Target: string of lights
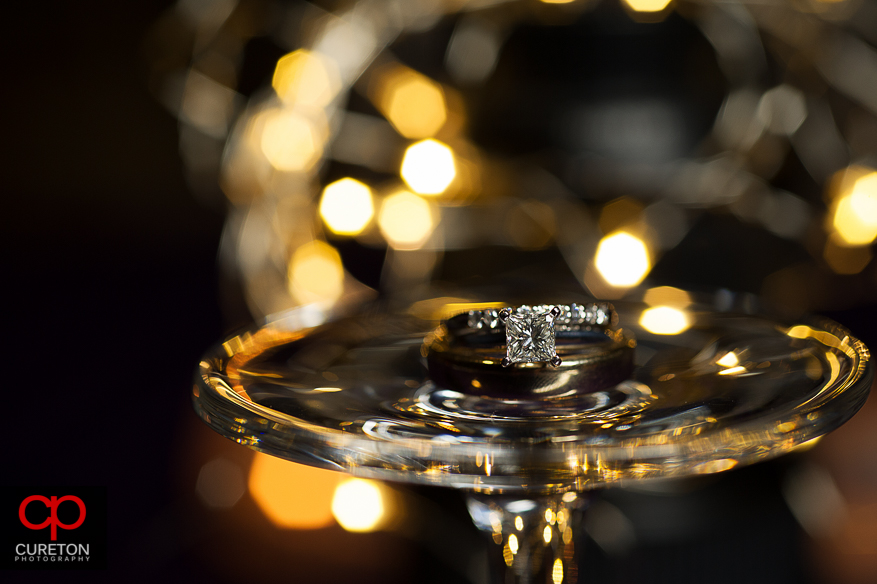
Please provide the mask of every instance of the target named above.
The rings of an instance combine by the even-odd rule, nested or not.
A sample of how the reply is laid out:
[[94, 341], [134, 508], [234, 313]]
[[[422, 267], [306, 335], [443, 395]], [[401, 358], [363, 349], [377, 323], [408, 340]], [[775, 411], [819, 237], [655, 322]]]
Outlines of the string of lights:
[[[372, 296], [375, 287], [354, 276], [356, 257], [345, 257], [351, 245], [387, 254], [378, 267], [380, 291], [414, 300], [427, 297], [446, 253], [495, 245], [523, 251], [557, 248], [579, 282], [597, 298], [620, 298], [644, 281], [662, 256], [677, 246], [704, 213], [725, 213], [801, 248], [807, 260], [768, 276], [760, 293], [781, 298], [800, 295], [801, 282], [835, 278], [851, 284], [786, 303], [804, 309], [856, 303], [877, 292], [873, 256], [877, 225], [877, 9], [873, 3], [856, 0], [790, 2], [625, 0], [584, 1], [424, 0], [367, 0], [319, 5], [281, 2], [181, 0], [154, 28], [162, 43], [152, 43], [152, 86], [157, 97], [180, 119], [180, 150], [194, 191], [229, 208], [222, 250], [225, 265], [240, 277], [251, 314], [258, 318], [306, 303], [328, 310]], [[653, 66], [642, 39], [653, 35], [670, 50], [679, 40], [679, 79]], [[575, 91], [565, 93], [546, 81], [558, 70]]]

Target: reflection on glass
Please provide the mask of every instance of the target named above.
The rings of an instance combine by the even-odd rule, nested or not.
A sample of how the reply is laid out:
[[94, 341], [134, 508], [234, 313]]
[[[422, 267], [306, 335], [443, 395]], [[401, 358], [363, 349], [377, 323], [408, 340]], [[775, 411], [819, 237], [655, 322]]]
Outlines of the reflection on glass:
[[517, 536], [514, 534], [510, 534], [508, 540], [508, 545], [510, 550], [512, 554], [516, 554], [519, 548]]
[[692, 300], [688, 292], [681, 289], [669, 286], [661, 286], [648, 289], [645, 293], [643, 299], [645, 303], [651, 306], [665, 305], [680, 308], [684, 308], [691, 304]]
[[677, 308], [669, 306], [657, 306], [646, 309], [642, 314], [640, 318], [639, 323], [644, 329], [654, 334], [667, 335], [675, 335], [685, 331], [691, 326], [686, 312]]
[[[408, 316], [359, 317], [319, 327], [320, 334], [267, 328], [223, 350], [224, 376], [208, 374], [215, 384], [201, 386], [198, 405], [225, 404], [232, 395], [236, 418], [271, 416], [270, 431], [259, 430], [260, 450], [289, 449], [288, 433], [297, 437], [293, 448], [369, 478], [403, 476], [408, 480], [430, 484], [471, 485], [483, 490], [502, 488], [504, 492], [537, 487], [560, 494], [627, 479], [642, 479], [690, 472], [711, 472], [715, 449], [722, 449], [724, 459], [745, 463], [751, 460], [753, 439], [777, 454], [814, 437], [837, 416], [808, 418], [796, 408], [806, 402], [810, 412], [839, 400], [858, 400], [867, 388], [867, 350], [840, 327], [799, 323], [787, 328], [758, 317], [717, 313], [702, 305], [687, 309], [616, 302], [620, 321], [637, 339], [637, 354], [647, 358], [626, 381], [602, 389], [550, 400], [531, 396], [511, 401], [482, 395], [482, 390], [450, 389], [432, 384], [423, 367], [422, 339], [434, 330], [435, 323]], [[511, 448], [525, 424], [540, 433], [539, 457]], [[526, 528], [530, 521], [522, 507], [515, 507], [503, 528], [518, 534], [516, 516]], [[715, 408], [708, 399], [719, 391], [731, 409]], [[690, 445], [693, 454], [680, 466], [678, 449]], [[697, 311], [699, 326], [668, 335], [688, 325]], [[740, 363], [731, 367], [715, 364], [719, 359], [730, 364], [732, 351]], [[211, 425], [222, 425], [224, 417], [210, 415]], [[345, 389], [334, 392], [313, 392], [326, 386]], [[540, 508], [538, 520], [546, 522], [545, 508]], [[338, 428], [343, 428], [343, 444], [339, 446]], [[771, 400], [772, 408], [763, 411], [764, 400]], [[535, 536], [541, 540], [543, 522]]]
[[[202, 362], [195, 403], [201, 417], [226, 436], [269, 453], [349, 471], [355, 475], [470, 490], [467, 502], [472, 519], [489, 540], [495, 564], [521, 573], [539, 571], [539, 582], [552, 581], [556, 572], [569, 582], [575, 578], [576, 493], [628, 481], [715, 473], [782, 454], [842, 424], [862, 405], [871, 381], [867, 349], [842, 328], [826, 321], [779, 322], [753, 315], [717, 312], [713, 307], [728, 300], [720, 295], [683, 309], [621, 301], [615, 303], [620, 322], [637, 337], [636, 360], [629, 378], [615, 385], [546, 399], [531, 396], [512, 400], [493, 397], [467, 387], [444, 387], [430, 379], [423, 366], [425, 337], [437, 335], [435, 320], [424, 321], [407, 313], [358, 315], [312, 327], [303, 323], [304, 311], [296, 310], [262, 328], [229, 341]], [[380, 529], [393, 514], [380, 484], [353, 482], [336, 491], [335, 516], [350, 529]], [[648, 315], [680, 315], [684, 324], [698, 314], [697, 325], [674, 335], [651, 333]], [[612, 537], [596, 524], [586, 528], [601, 545], [624, 547], [629, 538], [616, 528]], [[289, 485], [308, 484], [300, 480], [274, 481]], [[535, 566], [531, 562], [538, 552], [541, 562]]]
[[[563, 564], [561, 559], [557, 558], [554, 562], [552, 572], [552, 578], [553, 584], [561, 584], [563, 580]], [[548, 541], [546, 539], [546, 544]]]

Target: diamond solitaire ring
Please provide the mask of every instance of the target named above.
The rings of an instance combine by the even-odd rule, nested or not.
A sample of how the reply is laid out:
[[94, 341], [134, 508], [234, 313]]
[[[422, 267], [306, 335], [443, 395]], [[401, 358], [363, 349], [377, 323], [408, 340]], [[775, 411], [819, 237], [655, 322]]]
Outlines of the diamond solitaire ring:
[[565, 305], [546, 305], [510, 307], [499, 309], [472, 310], [447, 321], [449, 331], [456, 335], [469, 335], [481, 333], [486, 335], [499, 334], [505, 328], [506, 354], [500, 365], [508, 367], [515, 363], [531, 363], [546, 362], [556, 367], [564, 361], [557, 353], [557, 338], [579, 338], [588, 333], [603, 333], [617, 324], [617, 314], [610, 303], [574, 304]]
[[532, 362], [547, 361], [556, 367], [562, 363], [562, 359], [556, 354], [555, 321], [562, 310], [556, 306], [545, 312], [527, 311], [513, 312], [508, 308], [501, 310], [498, 316], [506, 327], [506, 341], [507, 351], [506, 356], [501, 363], [502, 367], [507, 367], [516, 362]]
[[438, 386], [457, 391], [513, 399], [522, 396], [562, 397], [574, 393], [596, 391], [626, 379], [632, 368], [636, 340], [629, 332], [617, 327], [618, 317], [612, 305], [605, 303], [501, 307], [471, 310], [448, 319], [425, 338], [422, 352], [426, 357], [431, 378]]

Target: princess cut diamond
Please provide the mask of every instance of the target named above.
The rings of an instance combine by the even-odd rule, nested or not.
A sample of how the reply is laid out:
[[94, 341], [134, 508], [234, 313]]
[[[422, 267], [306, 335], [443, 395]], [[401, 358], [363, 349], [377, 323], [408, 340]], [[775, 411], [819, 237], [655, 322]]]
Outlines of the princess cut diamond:
[[507, 347], [507, 359], [508, 363], [525, 362], [554, 362], [556, 357], [555, 338], [555, 321], [558, 310], [546, 311], [522, 311], [510, 312], [505, 320]]

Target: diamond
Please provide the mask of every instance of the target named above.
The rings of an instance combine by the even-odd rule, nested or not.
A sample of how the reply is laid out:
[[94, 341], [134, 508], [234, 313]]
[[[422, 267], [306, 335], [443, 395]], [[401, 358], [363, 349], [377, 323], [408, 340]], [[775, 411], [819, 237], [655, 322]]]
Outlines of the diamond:
[[506, 320], [507, 360], [512, 363], [519, 362], [528, 362], [551, 361], [556, 357], [555, 340], [554, 314], [550, 311], [543, 312], [529, 311], [517, 311], [509, 314]]
[[483, 315], [481, 323], [479, 327], [480, 328], [494, 329], [498, 327], [500, 322], [498, 314], [498, 310], [494, 309], [483, 310]]
[[596, 308], [592, 307], [589, 307], [584, 310], [583, 315], [583, 324], [588, 325], [592, 325], [596, 324], [596, 319], [597, 317], [596, 312]]
[[609, 321], [609, 316], [607, 313], [607, 306], [601, 305], [597, 307], [596, 313], [594, 319], [594, 323], [598, 325], [603, 325]]

